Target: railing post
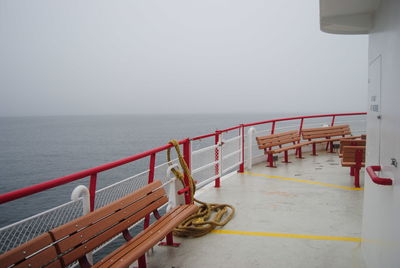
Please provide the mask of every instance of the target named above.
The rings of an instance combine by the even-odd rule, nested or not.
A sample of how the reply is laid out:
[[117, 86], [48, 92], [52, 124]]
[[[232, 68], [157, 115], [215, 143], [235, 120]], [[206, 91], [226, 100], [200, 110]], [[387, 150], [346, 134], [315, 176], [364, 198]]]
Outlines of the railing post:
[[217, 162], [215, 165], [215, 174], [217, 177], [215, 180], [215, 187], [218, 188], [220, 187], [220, 175], [221, 177], [220, 171], [221, 167], [220, 162], [221, 164], [220, 158], [222, 157], [220, 147], [221, 149], [220, 142], [220, 136], [221, 132], [220, 131], [216, 131], [215, 136], [215, 145], [217, 145], [217, 147], [215, 149], [215, 161]]
[[331, 123], [331, 127], [332, 126], [334, 125], [336, 116], [334, 115], [333, 115]]
[[275, 129], [276, 121], [273, 121], [272, 124], [271, 131], [271, 135], [274, 134]]
[[149, 169], [148, 184], [152, 183], [154, 180], [155, 168], [156, 154], [154, 153], [152, 154], [151, 154], [150, 158]]
[[302, 118], [300, 124], [299, 131], [299, 135], [303, 134], [302, 133], [302, 130], [304, 122], [304, 118]]
[[[330, 151], [332, 154], [333, 150], [333, 142], [327, 142], [326, 146], [326, 150], [328, 150], [329, 144], [331, 147], [331, 151]], [[332, 117], [331, 126], [332, 126], [334, 125], [336, 116], [334, 114]]]
[[90, 204], [90, 211], [94, 211], [95, 205], [96, 188], [97, 180], [97, 173], [95, 173], [90, 176], [89, 192]]
[[257, 130], [253, 127], [251, 127], [248, 131], [248, 164], [247, 168], [251, 169], [252, 167], [253, 153], [252, 155], [253, 139], [253, 135], [256, 131]]
[[[152, 183], [154, 181], [155, 167], [156, 154], [154, 153], [150, 155], [149, 167], [148, 184]], [[150, 214], [149, 214], [145, 216], [144, 225], [144, 229], [148, 228], [148, 227], [150, 224]]]
[[[191, 172], [191, 142], [189, 138], [183, 143], [183, 157], [185, 161], [190, 172]], [[186, 204], [190, 204], [191, 200], [190, 199], [191, 194], [189, 184], [189, 178], [185, 173], [184, 178], [185, 186], [188, 187], [189, 187], [189, 191], [185, 193], [185, 200]]]
[[[301, 118], [299, 130], [299, 133], [298, 134], [300, 138], [298, 142], [299, 143], [301, 143], [301, 140], [302, 130], [304, 122], [304, 118]], [[296, 154], [298, 158], [303, 158], [302, 155], [302, 148], [300, 147], [296, 149]]]
[[240, 128], [241, 142], [241, 163], [239, 168], [239, 172], [242, 173], [244, 172], [245, 158], [245, 137], [244, 132], [245, 134], [244, 125], [242, 124], [241, 123]]

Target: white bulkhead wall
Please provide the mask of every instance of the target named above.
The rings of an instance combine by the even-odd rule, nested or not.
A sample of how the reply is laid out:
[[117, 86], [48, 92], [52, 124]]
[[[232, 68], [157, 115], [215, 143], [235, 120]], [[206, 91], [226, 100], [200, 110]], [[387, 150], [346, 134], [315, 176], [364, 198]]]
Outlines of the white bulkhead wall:
[[[381, 177], [389, 177], [393, 179], [393, 186], [383, 186], [374, 184], [366, 172], [365, 179], [364, 205], [362, 235], [363, 240], [362, 245], [363, 256], [367, 267], [400, 267], [400, 0], [383, 0], [373, 16], [373, 26], [369, 36], [369, 47], [370, 77], [376, 77], [376, 60], [380, 60], [380, 86], [381, 92], [380, 123], [380, 157], [371, 157], [379, 152], [379, 145], [372, 141], [368, 143], [367, 161], [366, 166], [375, 165], [382, 165]], [[373, 136], [376, 130], [368, 117], [367, 135]], [[398, 167], [394, 166], [392, 158], [398, 161]]]
[[362, 232], [362, 250], [366, 267], [373, 267], [400, 267], [400, 0], [320, 0], [320, 22], [321, 30], [329, 33], [342, 34], [358, 34], [369, 33], [369, 88], [367, 126], [367, 153], [366, 166], [379, 165], [383, 168], [379, 176], [393, 179], [393, 186], [378, 185], [372, 182], [368, 174], [365, 174]]

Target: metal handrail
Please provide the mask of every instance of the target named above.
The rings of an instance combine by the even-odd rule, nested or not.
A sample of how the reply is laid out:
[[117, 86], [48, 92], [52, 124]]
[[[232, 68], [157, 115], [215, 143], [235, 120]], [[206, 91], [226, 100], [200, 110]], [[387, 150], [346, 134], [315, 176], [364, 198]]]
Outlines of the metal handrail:
[[392, 185], [393, 183], [392, 179], [390, 178], [382, 178], [376, 175], [375, 171], [381, 171], [381, 166], [368, 166], [366, 169], [368, 174], [373, 182], [380, 185]]

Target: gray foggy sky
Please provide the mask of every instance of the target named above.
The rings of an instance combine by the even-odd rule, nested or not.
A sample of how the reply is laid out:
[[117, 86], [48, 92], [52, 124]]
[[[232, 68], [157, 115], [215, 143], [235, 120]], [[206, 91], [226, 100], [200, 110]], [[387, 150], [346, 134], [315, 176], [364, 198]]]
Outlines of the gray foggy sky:
[[152, 113], [275, 112], [297, 112], [301, 113], [366, 111], [367, 89], [367, 36], [341, 36], [322, 33], [319, 29], [319, 0], [284, 0], [278, 1], [256, 0], [130, 0], [110, 1], [0, 0], [0, 116], [28, 115]]

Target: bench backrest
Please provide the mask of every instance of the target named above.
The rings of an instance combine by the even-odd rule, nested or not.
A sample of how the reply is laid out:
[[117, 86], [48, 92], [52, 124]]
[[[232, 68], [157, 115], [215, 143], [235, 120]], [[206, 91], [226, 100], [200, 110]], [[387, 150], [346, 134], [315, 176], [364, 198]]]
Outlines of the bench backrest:
[[5, 253], [0, 256], [0, 267], [5, 268], [15, 264], [16, 265], [12, 267], [31, 267], [33, 268], [45, 266], [47, 267], [54, 268], [62, 267], [60, 260], [56, 258], [58, 254], [54, 245], [52, 245], [53, 239], [49, 233], [45, 233], [25, 243], [20, 246], [9, 251]]
[[[27, 262], [32, 262], [33, 267], [60, 267], [64, 267], [74, 262], [120, 233], [126, 230], [131, 226], [169, 201], [160, 181], [156, 181], [110, 204], [56, 228], [0, 256], [0, 268], [10, 266], [2, 263], [26, 263], [22, 266], [27, 267]], [[21, 254], [29, 247], [31, 251], [30, 254], [47, 247], [48, 248], [25, 260], [26, 255]], [[31, 248], [33, 242], [35, 247]], [[53, 260], [55, 261], [49, 264]]]
[[292, 130], [294, 131], [289, 131], [276, 134], [274, 134], [266, 136], [256, 137], [259, 149], [264, 149], [271, 148], [275, 146], [279, 146], [285, 144], [298, 142], [300, 139], [300, 137], [297, 130]]
[[341, 156], [343, 153], [343, 148], [346, 146], [366, 146], [366, 140], [347, 139], [341, 139], [340, 142], [340, 146], [339, 155]]
[[318, 128], [314, 128], [302, 129], [302, 135], [303, 139], [307, 140], [330, 137], [341, 136], [345, 137], [347, 135], [351, 135], [351, 133], [349, 125], [338, 125], [336, 126], [331, 126]]
[[[358, 160], [363, 165], [365, 162], [365, 146], [344, 146], [343, 149], [342, 163], [356, 163]], [[356, 153], [359, 152], [359, 154]]]

